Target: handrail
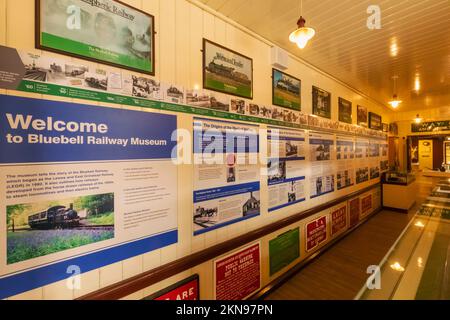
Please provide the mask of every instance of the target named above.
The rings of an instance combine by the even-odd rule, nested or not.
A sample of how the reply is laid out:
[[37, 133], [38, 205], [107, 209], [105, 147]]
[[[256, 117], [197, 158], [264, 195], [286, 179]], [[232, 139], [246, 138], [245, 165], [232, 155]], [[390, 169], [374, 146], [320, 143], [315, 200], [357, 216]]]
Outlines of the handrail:
[[286, 227], [287, 227], [308, 217], [360, 195], [378, 187], [381, 183], [377, 183], [363, 189], [350, 194], [309, 209], [262, 227], [206, 249], [189, 255], [151, 270], [111, 285], [78, 298], [77, 300], [116, 300], [134, 293], [205, 262], [215, 258]]

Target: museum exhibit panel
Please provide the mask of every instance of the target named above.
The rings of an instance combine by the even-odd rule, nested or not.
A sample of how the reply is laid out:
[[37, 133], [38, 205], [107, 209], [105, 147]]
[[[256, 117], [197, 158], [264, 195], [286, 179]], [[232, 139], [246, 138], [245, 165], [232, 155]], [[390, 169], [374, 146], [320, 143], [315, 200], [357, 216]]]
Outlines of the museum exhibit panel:
[[[0, 0], [0, 204], [3, 214], [0, 220], [0, 299], [5, 300], [262, 300], [343, 299], [387, 300], [394, 299], [449, 299], [446, 253], [449, 246], [450, 100], [448, 69], [450, 6], [447, 0], [413, 0], [416, 6], [397, 6], [394, 0], [388, 0], [381, 7], [352, 0], [348, 3], [289, 0], [282, 6], [274, 0], [254, 1], [232, 0]], [[411, 23], [423, 14], [435, 16], [429, 27], [432, 39], [412, 33], [399, 18]], [[362, 258], [341, 260], [333, 256], [340, 246]], [[367, 271], [369, 259], [380, 263], [373, 279]], [[317, 273], [317, 281], [302, 281], [307, 269]], [[367, 228], [374, 228], [383, 245], [377, 245]], [[332, 280], [338, 269], [347, 283]], [[316, 268], [312, 261], [338, 267]], [[349, 269], [361, 272], [352, 282]], [[381, 289], [377, 288], [376, 274], [382, 275]], [[328, 280], [335, 285], [326, 290]], [[278, 25], [277, 33], [268, 30]], [[267, 23], [256, 22], [262, 16]]]

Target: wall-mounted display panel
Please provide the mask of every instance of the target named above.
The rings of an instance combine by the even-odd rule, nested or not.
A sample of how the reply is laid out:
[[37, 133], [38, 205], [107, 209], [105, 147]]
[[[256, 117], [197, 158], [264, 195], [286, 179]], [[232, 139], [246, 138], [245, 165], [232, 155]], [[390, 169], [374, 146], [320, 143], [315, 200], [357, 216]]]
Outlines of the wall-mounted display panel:
[[358, 105], [357, 108], [357, 125], [364, 127], [368, 127], [368, 111], [366, 107]]
[[339, 121], [351, 124], [352, 122], [352, 102], [339, 97]]
[[147, 297], [142, 300], [170, 301], [191, 301], [200, 300], [199, 287], [199, 275], [196, 274], [194, 275], [174, 284]]
[[255, 292], [261, 288], [261, 254], [260, 243], [258, 242], [231, 254], [214, 261], [214, 294], [216, 300], [244, 300]]
[[[155, 65], [154, 16], [116, 0], [98, 0], [94, 1], [74, 0], [67, 1], [59, 0], [36, 0], [36, 48], [51, 51], [139, 72], [154, 75], [155, 71]], [[95, 78], [91, 81], [98, 81], [101, 86], [103, 80]], [[57, 72], [57, 65], [52, 68]]]
[[249, 99], [253, 99], [253, 60], [237, 52], [224, 47], [207, 39], [203, 39], [203, 88], [210, 90], [217, 91]]
[[372, 112], [369, 112], [369, 128], [374, 130], [378, 130], [381, 131], [382, 129], [382, 117], [379, 115]]
[[1, 234], [0, 261], [0, 298], [6, 297], [65, 279], [72, 274], [66, 272], [70, 266], [78, 266], [83, 273], [157, 249], [177, 242], [177, 168], [172, 159], [172, 150], [177, 144], [170, 139], [177, 128], [177, 116], [119, 109], [105, 108], [70, 103], [0, 95], [0, 137], [0, 176], [4, 184], [0, 191], [0, 206], [5, 208], [0, 228], [7, 231]]
[[267, 136], [268, 146], [268, 180], [269, 212], [271, 212], [304, 201], [306, 197], [305, 193], [306, 191], [305, 178], [306, 174], [305, 169], [306, 150], [305, 131], [269, 127]]
[[301, 111], [301, 80], [294, 77], [276, 69], [272, 69], [272, 103], [275, 105], [291, 109]]
[[269, 268], [270, 276], [275, 274], [293, 262], [300, 257], [300, 232], [299, 228], [295, 228], [297, 229], [290, 230], [284, 233], [269, 241]]
[[312, 92], [312, 104], [313, 114], [322, 117], [326, 118], [331, 119], [331, 93], [314, 86], [313, 85]]
[[194, 203], [193, 210], [194, 236], [234, 223], [255, 217], [260, 214], [260, 168], [258, 164], [259, 142], [258, 126], [247, 125], [241, 123], [199, 118], [194, 118], [194, 192], [193, 197]]

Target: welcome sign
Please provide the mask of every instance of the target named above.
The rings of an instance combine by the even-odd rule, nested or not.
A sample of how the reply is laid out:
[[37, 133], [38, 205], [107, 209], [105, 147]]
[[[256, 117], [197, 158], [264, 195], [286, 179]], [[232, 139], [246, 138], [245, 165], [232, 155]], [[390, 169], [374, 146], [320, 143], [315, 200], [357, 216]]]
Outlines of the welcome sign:
[[37, 25], [36, 44], [37, 48], [61, 53], [140, 72], [154, 75], [154, 17], [146, 13], [115, 0], [36, 0], [36, 7], [38, 20]]

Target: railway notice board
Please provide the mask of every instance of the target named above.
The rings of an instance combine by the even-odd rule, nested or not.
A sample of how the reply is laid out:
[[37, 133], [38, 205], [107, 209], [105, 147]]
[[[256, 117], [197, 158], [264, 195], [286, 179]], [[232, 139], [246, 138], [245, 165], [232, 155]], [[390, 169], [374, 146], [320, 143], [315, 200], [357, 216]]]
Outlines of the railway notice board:
[[260, 254], [260, 243], [258, 242], [226, 257], [219, 259], [214, 262], [215, 270], [215, 296], [216, 300], [242, 300], [248, 297], [261, 287]]
[[0, 299], [68, 278], [74, 273], [82, 273], [163, 247], [177, 242], [177, 171], [171, 157], [176, 141], [171, 141], [172, 134], [177, 129], [175, 116], [136, 111], [95, 107], [77, 104], [0, 95], [0, 175], [2, 182], [0, 189], [0, 204], [3, 213], [0, 219], [0, 229], [8, 231], [0, 233]]

